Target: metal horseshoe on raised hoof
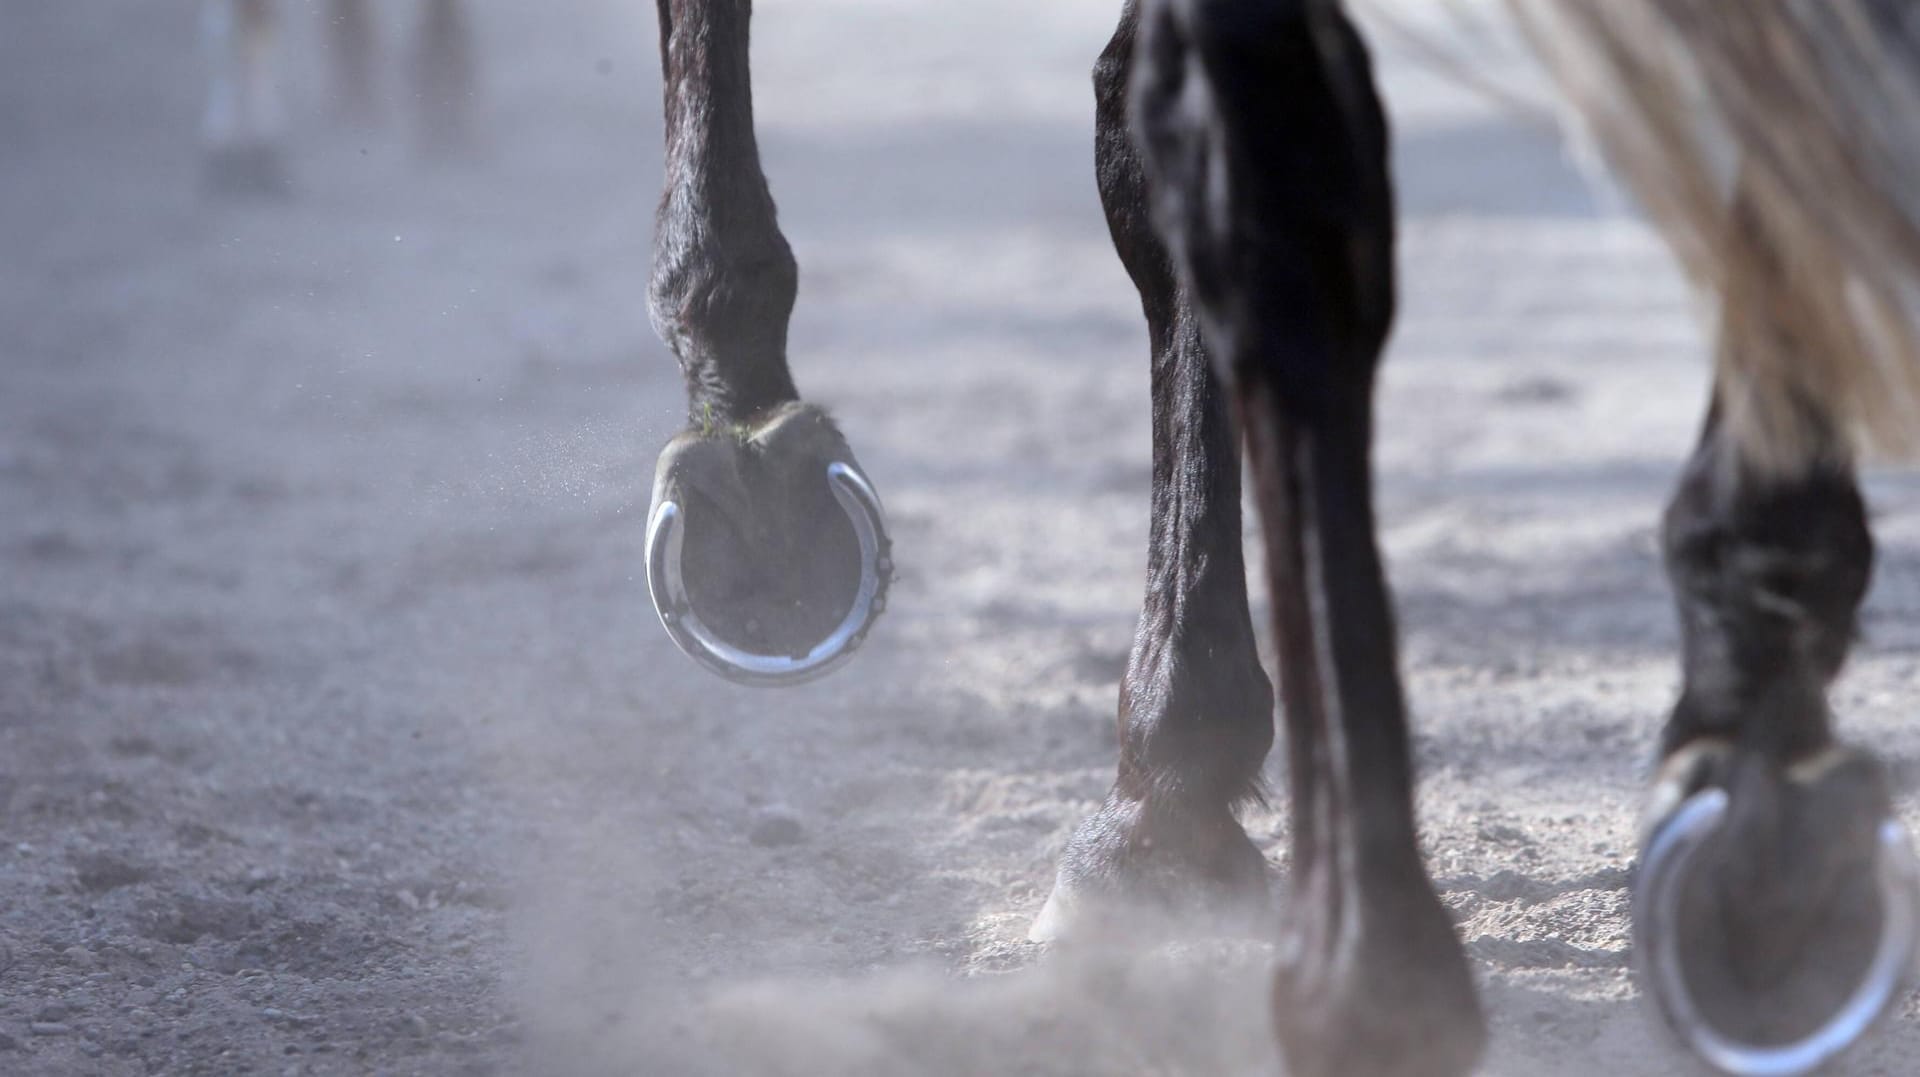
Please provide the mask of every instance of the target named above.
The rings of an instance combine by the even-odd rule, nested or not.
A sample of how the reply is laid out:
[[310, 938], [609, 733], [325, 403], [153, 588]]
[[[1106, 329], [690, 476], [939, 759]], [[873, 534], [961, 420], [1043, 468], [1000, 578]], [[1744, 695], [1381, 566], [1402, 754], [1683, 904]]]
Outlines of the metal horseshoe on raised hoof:
[[692, 604], [682, 574], [682, 552], [685, 528], [682, 506], [665, 498], [654, 506], [648, 525], [647, 563], [650, 594], [657, 613], [673, 641], [686, 654], [716, 674], [738, 683], [761, 686], [791, 685], [817, 678], [847, 662], [884, 608], [892, 572], [891, 547], [879, 498], [871, 485], [853, 464], [835, 461], [827, 466], [826, 475], [830, 490], [850, 522], [858, 541], [861, 563], [859, 585], [845, 616], [827, 636], [801, 655], [755, 654], [725, 641], [700, 619]]
[[1880, 940], [1860, 982], [1833, 1016], [1807, 1035], [1785, 1044], [1747, 1044], [1721, 1033], [1702, 1014], [1686, 982], [1676, 931], [1681, 890], [1696, 854], [1723, 824], [1731, 800], [1726, 790], [1714, 786], [1693, 794], [1656, 830], [1647, 847], [1634, 897], [1634, 941], [1649, 991], [1670, 1027], [1692, 1051], [1717, 1070], [1735, 1077], [1794, 1077], [1820, 1068], [1856, 1042], [1903, 996], [1920, 944], [1920, 870], [1905, 828], [1890, 818], [1880, 825], [1878, 870], [1883, 909]]

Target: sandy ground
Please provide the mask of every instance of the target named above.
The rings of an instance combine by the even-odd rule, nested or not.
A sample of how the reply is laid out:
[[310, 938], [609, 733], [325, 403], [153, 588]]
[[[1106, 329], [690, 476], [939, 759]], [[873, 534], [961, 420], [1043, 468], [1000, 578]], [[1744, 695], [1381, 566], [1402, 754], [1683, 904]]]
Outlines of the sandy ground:
[[[1134, 299], [1108, 248], [1090, 176], [1087, 68], [1113, 17], [1109, 1], [762, 0], [756, 35], [763, 151], [804, 275], [792, 349], [803, 390], [834, 408], [889, 504], [903, 575], [869, 651], [828, 681], [776, 694], [717, 683], [671, 649], [636, 571], [653, 454], [678, 424], [680, 386], [642, 310], [660, 131], [651, 6], [634, 0], [483, 1], [486, 149], [468, 168], [416, 168], [401, 113], [368, 136], [328, 130], [313, 46], [317, 4], [289, 3], [299, 198], [285, 206], [218, 206], [194, 192], [198, 69], [187, 3], [13, 4], [0, 40], [0, 1073], [1209, 1074], [1270, 1072], [1262, 942], [1200, 941], [1130, 953], [1043, 954], [1022, 941], [1064, 839], [1111, 779], [1114, 699], [1143, 573], [1148, 465], [1145, 342]], [[1647, 232], [1584, 190], [1552, 139], [1388, 57], [1401, 140], [1407, 302], [1381, 398], [1382, 509], [1417, 720], [1428, 858], [1474, 956], [1494, 1021], [1493, 1075], [1684, 1073], [1641, 1007], [1624, 948], [1633, 817], [1653, 735], [1675, 688], [1674, 631], [1651, 529], [1702, 405], [1700, 341], [1687, 296]], [[1920, 752], [1907, 707], [1920, 676], [1920, 483], [1892, 474], [1872, 482], [1885, 556], [1859, 656], [1836, 693], [1848, 729], [1905, 768]], [[1911, 1074], [1920, 1031], [1913, 1004], [1845, 1073]], [[1280, 861], [1285, 813], [1254, 810], [1249, 830]]]

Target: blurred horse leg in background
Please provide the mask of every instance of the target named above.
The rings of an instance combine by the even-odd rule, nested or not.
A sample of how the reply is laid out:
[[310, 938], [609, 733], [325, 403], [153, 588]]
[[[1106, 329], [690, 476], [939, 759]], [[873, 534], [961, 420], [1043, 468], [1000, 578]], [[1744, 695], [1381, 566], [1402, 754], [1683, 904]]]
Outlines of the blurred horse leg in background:
[[477, 71], [472, 32], [464, 0], [423, 0], [410, 62], [414, 101], [415, 141], [420, 152], [429, 159], [442, 159], [469, 153], [476, 148]]
[[[204, 187], [218, 196], [285, 196], [292, 188], [289, 160], [290, 124], [284, 95], [289, 72], [282, 42], [280, 0], [204, 0], [202, 10], [203, 41], [209, 67], [208, 95], [202, 125]], [[464, 0], [422, 0], [408, 56], [407, 86], [413, 120], [411, 135], [422, 159], [437, 161], [466, 156], [478, 147], [478, 66], [473, 29]], [[327, 111], [344, 126], [365, 130], [379, 125], [386, 100], [379, 16], [371, 0], [330, 0], [322, 10], [329, 85]]]
[[379, 121], [379, 36], [369, 0], [331, 0], [327, 18], [327, 44], [331, 79], [332, 107], [337, 118], [346, 125], [358, 128], [370, 128]]
[[239, 196], [284, 196], [290, 188], [286, 159], [286, 111], [281, 91], [279, 16], [273, 0], [204, 0], [202, 7], [202, 37], [209, 69], [208, 95], [202, 119], [203, 185], [211, 194]]

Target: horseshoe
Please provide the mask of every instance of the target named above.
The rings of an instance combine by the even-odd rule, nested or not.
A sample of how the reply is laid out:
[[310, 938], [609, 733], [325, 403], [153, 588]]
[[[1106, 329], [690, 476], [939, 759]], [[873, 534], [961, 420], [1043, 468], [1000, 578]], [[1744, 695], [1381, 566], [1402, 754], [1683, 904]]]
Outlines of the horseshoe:
[[1824, 1066], [1863, 1036], [1902, 997], [1920, 942], [1920, 869], [1904, 826], [1890, 818], [1880, 824], [1878, 871], [1884, 913], [1879, 943], [1860, 982], [1837, 1011], [1818, 1028], [1792, 1042], [1775, 1045], [1744, 1044], [1712, 1027], [1699, 1009], [1687, 985], [1675, 929], [1680, 893], [1696, 854], [1723, 823], [1731, 800], [1726, 790], [1714, 786], [1693, 794], [1661, 824], [1649, 842], [1635, 893], [1634, 940], [1652, 996], [1675, 1035], [1707, 1063], [1730, 1077], [1796, 1077]]
[[647, 539], [647, 564], [650, 595], [663, 625], [680, 650], [713, 673], [737, 683], [769, 687], [793, 685], [821, 677], [849, 661], [884, 608], [892, 574], [891, 547], [879, 498], [869, 481], [850, 463], [835, 461], [825, 469], [829, 488], [853, 527], [860, 549], [861, 563], [859, 587], [844, 617], [827, 636], [802, 653], [787, 655], [754, 653], [724, 641], [701, 619], [693, 607], [683, 578], [684, 508], [669, 498], [658, 501], [650, 516]]

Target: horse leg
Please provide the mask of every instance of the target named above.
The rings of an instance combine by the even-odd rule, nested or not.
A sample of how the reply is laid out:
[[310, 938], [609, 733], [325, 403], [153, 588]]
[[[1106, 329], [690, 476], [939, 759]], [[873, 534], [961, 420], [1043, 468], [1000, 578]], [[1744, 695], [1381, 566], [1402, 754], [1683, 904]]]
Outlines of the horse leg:
[[272, 0], [204, 0], [202, 12], [202, 31], [210, 72], [209, 91], [202, 122], [203, 185], [217, 195], [278, 196], [286, 194], [290, 187], [283, 147], [285, 120], [279, 85], [278, 14]]
[[424, 0], [411, 57], [412, 81], [416, 114], [416, 141], [422, 153], [431, 158], [446, 158], [469, 150], [474, 146], [477, 73], [472, 31], [463, 0]]
[[328, 21], [328, 47], [335, 108], [342, 121], [356, 127], [370, 127], [377, 120], [376, 94], [378, 36], [369, 0], [332, 0]]
[[649, 304], [653, 326], [678, 358], [688, 393], [689, 424], [663, 451], [657, 468], [648, 544], [649, 576], [656, 606], [675, 641], [712, 670], [742, 680], [773, 684], [822, 673], [850, 652], [883, 604], [890, 563], [878, 503], [837, 427], [824, 411], [801, 400], [786, 360], [788, 322], [797, 291], [797, 264], [776, 220], [775, 206], [760, 164], [754, 130], [749, 65], [750, 0], [658, 0], [666, 130], [665, 186], [657, 215]]
[[1276, 1029], [1289, 1074], [1299, 1077], [1454, 1077], [1469, 1070], [1483, 1049], [1484, 1027], [1462, 949], [1420, 861], [1413, 815], [1411, 761], [1387, 586], [1374, 536], [1370, 470], [1371, 386], [1394, 310], [1393, 223], [1385, 124], [1363, 44], [1337, 4], [1323, 0], [1144, 0], [1131, 108], [1158, 224], [1194, 301], [1213, 361], [1233, 394], [1262, 520], [1287, 734], [1292, 837], [1291, 896], [1274, 995]]
[[1661, 739], [1662, 764], [1648, 806], [1635, 908], [1636, 948], [1654, 996], [1688, 1045], [1725, 1068], [1765, 1063], [1747, 1072], [1806, 1072], [1850, 1044], [1882, 1009], [1898, 1000], [1913, 947], [1910, 860], [1892, 818], [1889, 776], [1872, 755], [1836, 744], [1826, 696], [1855, 636], [1856, 614], [1869, 586], [1874, 546], [1846, 439], [1819, 400], [1802, 399], [1803, 437], [1761, 437], [1727, 399], [1769, 391], [1755, 373], [1820, 360], [1810, 354], [1754, 364], [1763, 351], [1796, 347], [1791, 333], [1796, 273], [1813, 270], [1779, 256], [1736, 198], [1733, 213], [1756, 252], [1725, 292], [1715, 405], [1664, 520], [1664, 552], [1682, 627], [1684, 685]]
[[[1746, 1045], [1781, 1045], [1805, 1038], [1846, 1007], [1846, 999], [1865, 978], [1882, 935], [1879, 826], [1892, 815], [1888, 777], [1876, 759], [1834, 743], [1825, 692], [1853, 641], [1855, 613], [1867, 589], [1873, 550], [1864, 505], [1845, 457], [1827, 458], [1792, 476], [1750, 469], [1714, 413], [1665, 517], [1664, 547], [1682, 624], [1685, 687], [1662, 736], [1662, 763], [1648, 807], [1635, 909], [1637, 946], [1656, 995], [1679, 1032], [1700, 1049], [1703, 1035]], [[1710, 828], [1717, 831], [1683, 879], [1669, 849], [1695, 828], [1710, 825], [1680, 810], [1703, 796], [1725, 798]]]
[[1127, 126], [1126, 97], [1138, 19], [1137, 0], [1128, 0], [1117, 30], [1096, 64], [1096, 174], [1114, 245], [1138, 290], [1147, 321], [1151, 355], [1153, 464], [1146, 596], [1119, 698], [1120, 754], [1117, 779], [1101, 808], [1078, 828], [1062, 855], [1055, 890], [1029, 934], [1037, 941], [1049, 941], [1083, 927], [1090, 907], [1112, 899], [1192, 908], [1223, 897], [1254, 911], [1266, 906], [1268, 867], [1233, 815], [1237, 804], [1257, 794], [1258, 774], [1272, 741], [1272, 690], [1257, 655], [1248, 608], [1242, 548], [1238, 453], [1223, 391], [1210, 367], [1193, 313], [1176, 284], [1166, 249], [1151, 228], [1140, 161]]

